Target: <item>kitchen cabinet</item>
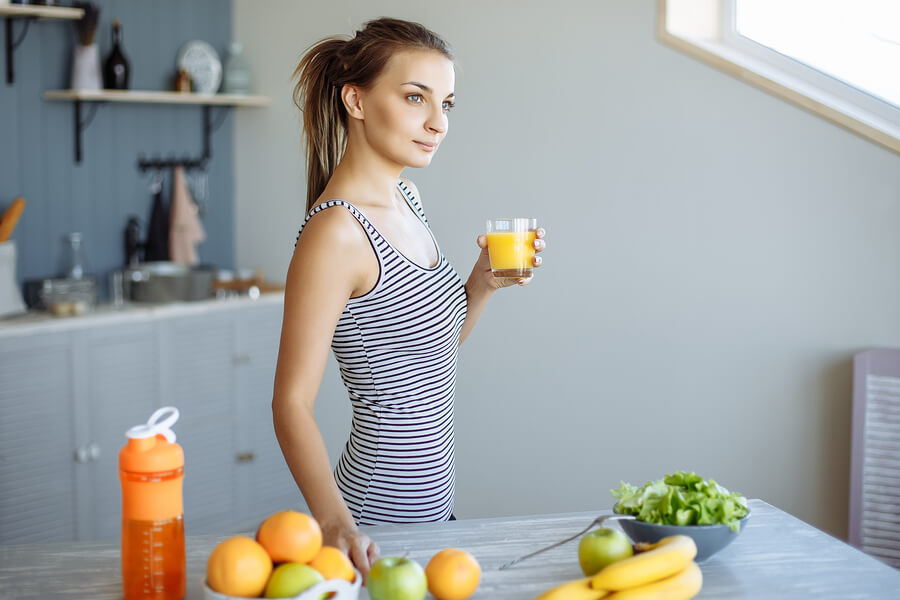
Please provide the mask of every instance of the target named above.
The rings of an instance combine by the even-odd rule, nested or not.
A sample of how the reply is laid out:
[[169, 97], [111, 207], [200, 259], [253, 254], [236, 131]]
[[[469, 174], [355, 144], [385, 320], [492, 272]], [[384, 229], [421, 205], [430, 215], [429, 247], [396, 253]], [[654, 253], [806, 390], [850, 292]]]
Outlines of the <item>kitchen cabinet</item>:
[[297, 505], [301, 498], [281, 455], [272, 427], [271, 397], [282, 312], [281, 297], [264, 301], [209, 302], [210, 311], [194, 309], [185, 314], [161, 311], [148, 317], [97, 319], [90, 326], [49, 333], [0, 336], [0, 543], [116, 539], [120, 526], [120, 489], [116, 465], [126, 429], [145, 420], [160, 406], [175, 405], [182, 415], [173, 428], [185, 453], [184, 503], [186, 532], [192, 535], [254, 527], [269, 513]]
[[73, 453], [76, 443], [72, 425], [74, 405], [71, 401], [72, 369], [72, 348], [67, 335], [39, 335], [0, 344], [0, 543], [20, 543], [76, 539], [74, 506], [75, 476]]
[[74, 383], [71, 388], [75, 442], [74, 458], [76, 521], [76, 538], [80, 540], [113, 539], [119, 535], [120, 491], [118, 476], [118, 450], [125, 442], [124, 432], [133, 425], [146, 421], [158, 404], [159, 395], [157, 351], [152, 323], [125, 323], [116, 325], [105, 325], [73, 332], [71, 339]]

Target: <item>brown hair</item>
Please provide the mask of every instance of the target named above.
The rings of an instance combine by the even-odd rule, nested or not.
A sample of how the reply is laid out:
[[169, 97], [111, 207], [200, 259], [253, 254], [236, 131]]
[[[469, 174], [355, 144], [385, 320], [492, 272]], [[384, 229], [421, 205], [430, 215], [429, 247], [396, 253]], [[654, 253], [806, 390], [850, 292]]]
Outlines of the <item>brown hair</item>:
[[347, 114], [341, 96], [342, 85], [350, 84], [365, 88], [372, 84], [395, 52], [403, 50], [434, 50], [453, 60], [449, 47], [442, 39], [419, 23], [389, 18], [381, 18], [367, 22], [351, 39], [332, 37], [323, 39], [307, 50], [294, 72], [293, 77], [296, 81], [293, 93], [294, 102], [303, 113], [303, 130], [306, 149], [307, 173], [307, 211], [309, 211], [326, 186], [345, 149], [347, 140]]

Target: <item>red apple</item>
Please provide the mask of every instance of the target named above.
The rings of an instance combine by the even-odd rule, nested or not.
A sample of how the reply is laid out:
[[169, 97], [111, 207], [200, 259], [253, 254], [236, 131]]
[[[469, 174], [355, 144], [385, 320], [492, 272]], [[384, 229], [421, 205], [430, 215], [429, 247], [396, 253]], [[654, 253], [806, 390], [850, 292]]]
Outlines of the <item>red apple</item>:
[[424, 570], [416, 561], [403, 557], [383, 557], [374, 563], [371, 567], [366, 578], [366, 586], [371, 600], [422, 600], [426, 597], [427, 582]]

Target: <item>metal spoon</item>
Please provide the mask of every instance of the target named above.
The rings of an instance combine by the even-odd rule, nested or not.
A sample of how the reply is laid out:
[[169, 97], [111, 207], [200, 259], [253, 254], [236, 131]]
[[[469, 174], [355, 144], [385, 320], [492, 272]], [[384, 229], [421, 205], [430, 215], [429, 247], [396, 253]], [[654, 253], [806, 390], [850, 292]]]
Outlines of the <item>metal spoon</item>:
[[564, 544], [581, 536], [593, 528], [600, 526], [608, 520], [628, 520], [636, 518], [632, 515], [612, 514], [598, 517], [591, 522], [585, 529], [561, 541], [555, 543], [531, 553], [515, 559], [500, 566], [497, 570], [503, 570], [508, 568], [536, 555]]

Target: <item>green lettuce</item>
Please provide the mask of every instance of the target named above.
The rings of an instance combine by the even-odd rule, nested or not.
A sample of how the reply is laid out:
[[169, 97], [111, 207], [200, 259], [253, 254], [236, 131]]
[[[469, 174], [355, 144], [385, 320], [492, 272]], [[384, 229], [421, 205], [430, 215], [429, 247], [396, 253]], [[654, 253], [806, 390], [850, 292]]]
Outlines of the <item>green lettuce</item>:
[[676, 472], [656, 481], [648, 482], [640, 489], [623, 481], [618, 489], [611, 490], [612, 497], [619, 499], [613, 508], [616, 513], [633, 515], [639, 520], [652, 523], [672, 525], [700, 525], [725, 524], [735, 531], [739, 530], [739, 520], [748, 514], [747, 501], [743, 495], [731, 492], [712, 480], [705, 480], [694, 472]]

